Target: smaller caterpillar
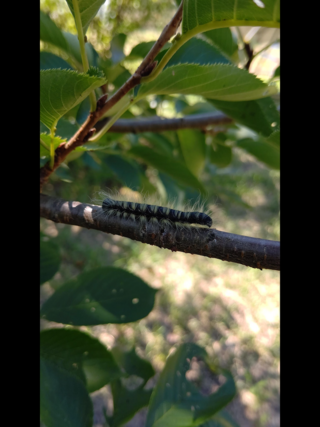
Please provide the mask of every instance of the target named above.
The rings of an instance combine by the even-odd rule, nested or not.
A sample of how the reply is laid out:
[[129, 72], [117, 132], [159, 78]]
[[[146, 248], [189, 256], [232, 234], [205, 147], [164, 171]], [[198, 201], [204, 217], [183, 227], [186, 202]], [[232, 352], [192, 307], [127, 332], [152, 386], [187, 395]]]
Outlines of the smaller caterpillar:
[[171, 224], [197, 224], [206, 226], [210, 228], [212, 225], [212, 218], [203, 212], [187, 212], [171, 209], [171, 208], [154, 205], [131, 202], [114, 200], [108, 197], [103, 200], [102, 207], [103, 211], [109, 215], [115, 216], [118, 215], [122, 218], [126, 218], [135, 220], [138, 215], [140, 222], [152, 222], [156, 221], [167, 222]]

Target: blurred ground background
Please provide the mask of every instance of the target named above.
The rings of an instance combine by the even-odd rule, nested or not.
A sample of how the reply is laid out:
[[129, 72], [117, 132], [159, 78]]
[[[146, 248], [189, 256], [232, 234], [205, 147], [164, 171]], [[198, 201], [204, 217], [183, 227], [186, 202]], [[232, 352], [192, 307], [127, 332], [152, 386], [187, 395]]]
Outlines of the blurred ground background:
[[[118, 266], [136, 274], [153, 287], [159, 288], [154, 309], [147, 317], [138, 322], [122, 325], [105, 325], [79, 328], [91, 333], [109, 348], [119, 345], [126, 349], [135, 346], [138, 354], [151, 362], [158, 373], [149, 384], [154, 385], [169, 353], [175, 346], [183, 342], [193, 342], [202, 345], [219, 366], [232, 370], [239, 394], [227, 408], [241, 427], [276, 427], [280, 425], [279, 412], [279, 272], [257, 270], [234, 264], [190, 254], [175, 253], [119, 237], [52, 222], [41, 219], [41, 230], [57, 241], [62, 251], [62, 264], [60, 270], [50, 282], [41, 286], [41, 304], [61, 285], [84, 271], [103, 266]], [[267, 168], [251, 156], [235, 148], [233, 163], [226, 168], [215, 171], [214, 178], [208, 177], [204, 184], [213, 193], [214, 188], [232, 188], [240, 200], [216, 196], [208, 200], [210, 208], [214, 206], [213, 227], [223, 231], [279, 241], [279, 172]], [[105, 48], [107, 56], [112, 35], [116, 32], [129, 32], [124, 52], [129, 53], [132, 46], [141, 41], [155, 39], [174, 11], [174, 2], [152, 2], [157, 7], [155, 15], [150, 15], [151, 2], [123, 0], [107, 2], [88, 33], [88, 38], [100, 53]], [[72, 182], [61, 181], [55, 176], [44, 189], [44, 193], [72, 200], [91, 202], [97, 190], [106, 190], [101, 173], [85, 165], [80, 159], [69, 163], [69, 176]], [[279, 61], [279, 45], [275, 45], [252, 62], [251, 71], [265, 78], [270, 78]], [[73, 32], [73, 20], [66, 18], [66, 1], [40, 0], [41, 9], [48, 12], [61, 28]], [[95, 409], [94, 427], [103, 427], [102, 407], [112, 411], [109, 386], [92, 394]], [[144, 408], [128, 423], [127, 427], [143, 426], [146, 413]], [[64, 326], [59, 324], [42, 321], [41, 328]], [[258, 50], [266, 41], [253, 35]], [[244, 38], [250, 29], [240, 29]], [[272, 34], [273, 39], [277, 38], [279, 34]], [[143, 24], [143, 31], [138, 27]], [[163, 107], [160, 112], [165, 115]]]

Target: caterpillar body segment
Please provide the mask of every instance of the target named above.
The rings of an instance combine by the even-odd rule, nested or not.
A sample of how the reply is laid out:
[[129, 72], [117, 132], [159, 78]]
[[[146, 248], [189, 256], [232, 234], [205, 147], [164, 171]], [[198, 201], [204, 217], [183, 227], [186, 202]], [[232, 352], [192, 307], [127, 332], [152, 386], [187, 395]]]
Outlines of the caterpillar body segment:
[[206, 226], [210, 228], [212, 225], [212, 219], [206, 214], [202, 212], [186, 212], [172, 209], [167, 207], [131, 202], [114, 200], [109, 198], [103, 199], [102, 208], [108, 215], [118, 215], [123, 218], [128, 218], [134, 220], [139, 220], [142, 222], [151, 222], [158, 221], [176, 224], [180, 223], [182, 224], [186, 223], [191, 224], [198, 224]]

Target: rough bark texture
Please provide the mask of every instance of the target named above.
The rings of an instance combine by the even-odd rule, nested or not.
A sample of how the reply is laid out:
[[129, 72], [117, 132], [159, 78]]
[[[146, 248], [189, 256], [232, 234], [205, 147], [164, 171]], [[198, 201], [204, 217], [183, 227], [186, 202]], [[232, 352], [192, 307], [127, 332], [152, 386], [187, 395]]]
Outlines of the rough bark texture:
[[280, 242], [227, 233], [214, 229], [208, 229], [197, 227], [181, 227], [177, 229], [173, 227], [164, 227], [160, 224], [149, 224], [145, 225], [116, 217], [107, 217], [101, 207], [74, 201], [67, 201], [40, 194], [40, 216], [53, 221], [87, 228], [118, 235], [162, 248], [219, 259], [225, 261], [233, 262], [255, 268], [263, 269], [280, 270]]

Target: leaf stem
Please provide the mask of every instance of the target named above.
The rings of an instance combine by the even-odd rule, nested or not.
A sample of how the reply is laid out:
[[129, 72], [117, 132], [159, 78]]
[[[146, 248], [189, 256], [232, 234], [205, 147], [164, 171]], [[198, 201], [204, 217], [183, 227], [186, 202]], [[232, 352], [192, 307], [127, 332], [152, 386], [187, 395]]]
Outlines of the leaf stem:
[[[89, 63], [87, 57], [85, 49], [85, 41], [82, 24], [78, 0], [72, 0], [74, 12], [74, 17], [80, 46], [80, 50], [83, 68], [84, 73], [88, 72], [89, 67]], [[90, 104], [90, 110], [91, 112], [95, 111], [96, 107], [96, 99], [94, 91], [93, 91], [89, 94]]]
[[131, 97], [129, 97], [129, 98], [122, 108], [119, 109], [119, 110], [107, 123], [98, 133], [91, 138], [90, 138], [88, 142], [95, 142], [99, 140], [112, 126], [121, 116], [129, 107], [131, 105], [136, 101]]
[[54, 148], [54, 144], [55, 128], [55, 123], [54, 125], [50, 130], [51, 141], [50, 142], [50, 168], [53, 169], [54, 163], [55, 152]]

